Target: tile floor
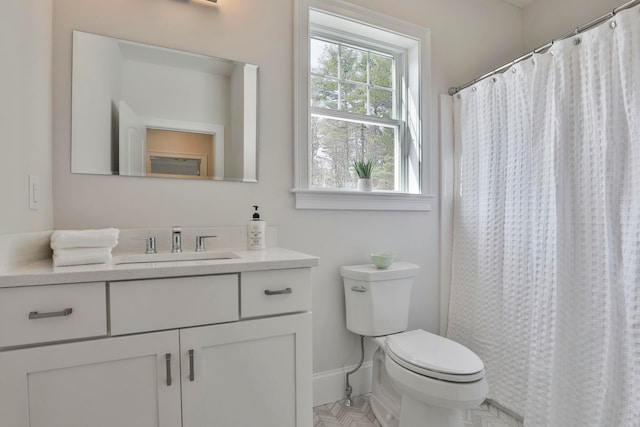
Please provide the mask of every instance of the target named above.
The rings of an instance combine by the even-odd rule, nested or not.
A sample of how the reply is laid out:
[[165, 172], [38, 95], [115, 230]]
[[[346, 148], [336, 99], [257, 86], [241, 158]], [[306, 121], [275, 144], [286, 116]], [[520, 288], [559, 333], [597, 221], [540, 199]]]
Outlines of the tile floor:
[[[314, 408], [313, 427], [381, 427], [370, 408], [368, 395], [361, 395], [353, 398], [353, 403], [351, 407], [344, 406], [344, 401], [341, 401], [326, 405], [319, 406]], [[484, 403], [480, 407], [467, 411], [465, 422], [465, 427], [523, 427], [522, 422], [488, 404]]]

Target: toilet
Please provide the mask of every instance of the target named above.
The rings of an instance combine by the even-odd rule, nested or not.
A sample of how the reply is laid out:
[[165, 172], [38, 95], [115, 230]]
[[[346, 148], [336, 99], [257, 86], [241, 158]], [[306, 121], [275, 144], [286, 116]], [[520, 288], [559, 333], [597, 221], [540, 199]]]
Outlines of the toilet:
[[340, 267], [344, 283], [347, 329], [359, 335], [371, 337], [378, 347], [373, 357], [373, 370], [371, 404], [374, 413], [382, 427], [463, 427], [464, 410], [481, 405], [488, 392], [482, 360], [472, 351], [460, 344], [446, 338], [419, 329], [407, 332], [409, 307], [413, 280], [419, 269], [417, 265], [405, 262], [396, 262], [386, 269], [379, 269], [372, 264]]

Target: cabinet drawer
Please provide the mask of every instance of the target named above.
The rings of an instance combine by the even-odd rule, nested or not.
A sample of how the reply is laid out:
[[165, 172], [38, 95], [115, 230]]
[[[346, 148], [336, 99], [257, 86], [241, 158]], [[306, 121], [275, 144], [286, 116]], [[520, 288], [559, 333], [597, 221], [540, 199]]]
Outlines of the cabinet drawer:
[[304, 311], [311, 310], [311, 281], [309, 268], [245, 272], [241, 273], [241, 314], [243, 318]]
[[204, 276], [113, 282], [109, 283], [110, 293], [111, 335], [117, 335], [138, 332], [151, 331], [226, 322], [238, 320], [239, 313], [238, 288], [238, 277], [235, 273], [230, 275]]
[[85, 283], [41, 286], [9, 288], [0, 288], [0, 347], [15, 346], [43, 342], [49, 342], [107, 335], [105, 282]]

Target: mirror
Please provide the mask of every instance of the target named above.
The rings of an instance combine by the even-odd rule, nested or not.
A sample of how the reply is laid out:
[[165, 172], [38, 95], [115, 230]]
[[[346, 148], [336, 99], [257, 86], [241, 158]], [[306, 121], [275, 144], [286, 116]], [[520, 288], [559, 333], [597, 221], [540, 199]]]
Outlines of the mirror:
[[257, 182], [257, 66], [86, 33], [73, 31], [72, 128], [71, 168], [73, 173]]

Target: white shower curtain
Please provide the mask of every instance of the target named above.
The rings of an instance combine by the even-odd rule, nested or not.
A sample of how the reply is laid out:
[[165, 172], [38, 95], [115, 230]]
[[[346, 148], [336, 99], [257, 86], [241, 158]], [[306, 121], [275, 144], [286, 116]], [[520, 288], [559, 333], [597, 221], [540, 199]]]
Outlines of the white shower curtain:
[[448, 336], [470, 347], [484, 360], [491, 398], [524, 416], [526, 426], [640, 426], [640, 7], [636, 7], [617, 14], [603, 25], [553, 45], [550, 51], [518, 64], [505, 73], [480, 82], [455, 97], [457, 177], [454, 213], [454, 239]]

